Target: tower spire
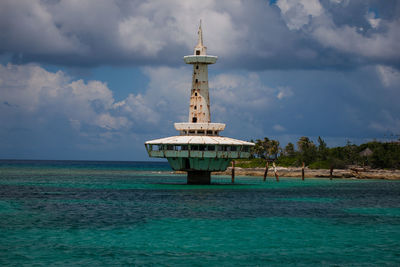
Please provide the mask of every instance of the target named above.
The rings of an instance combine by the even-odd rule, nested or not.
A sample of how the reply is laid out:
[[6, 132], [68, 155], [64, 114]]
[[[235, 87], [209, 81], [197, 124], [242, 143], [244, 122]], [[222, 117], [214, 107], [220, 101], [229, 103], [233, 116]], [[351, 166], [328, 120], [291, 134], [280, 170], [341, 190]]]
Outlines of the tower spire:
[[200, 21], [200, 22], [198, 30], [198, 42], [196, 46], [195, 45], [194, 54], [197, 55], [206, 55], [206, 49], [207, 49], [203, 44], [203, 38], [201, 20]]
[[198, 32], [198, 42], [197, 46], [203, 46], [203, 38], [202, 31], [201, 22], [202, 22], [200, 18], [200, 22]]

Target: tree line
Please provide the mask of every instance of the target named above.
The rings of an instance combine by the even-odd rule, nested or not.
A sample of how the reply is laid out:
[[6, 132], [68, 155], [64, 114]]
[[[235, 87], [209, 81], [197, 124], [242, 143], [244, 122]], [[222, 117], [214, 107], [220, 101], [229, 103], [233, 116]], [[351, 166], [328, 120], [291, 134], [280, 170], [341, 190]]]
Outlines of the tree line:
[[348, 141], [345, 146], [332, 147], [328, 147], [325, 141], [320, 136], [316, 144], [307, 137], [303, 136], [296, 142], [297, 150], [293, 143], [288, 143], [285, 147], [281, 147], [279, 141], [267, 138], [254, 140], [250, 140], [256, 144], [251, 151], [251, 157], [250, 166], [243, 167], [253, 167], [264, 164], [266, 160], [272, 160], [281, 166], [301, 166], [303, 162], [310, 168], [336, 168], [343, 169], [350, 165], [354, 165], [374, 168], [395, 169], [400, 169], [400, 140], [396, 142], [385, 142], [373, 141], [359, 145], [353, 144]]

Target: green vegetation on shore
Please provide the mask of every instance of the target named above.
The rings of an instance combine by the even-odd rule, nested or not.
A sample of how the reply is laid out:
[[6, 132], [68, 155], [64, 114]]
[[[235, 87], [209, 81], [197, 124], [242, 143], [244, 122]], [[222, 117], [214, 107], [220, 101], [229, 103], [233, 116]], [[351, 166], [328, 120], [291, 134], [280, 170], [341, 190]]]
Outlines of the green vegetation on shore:
[[279, 166], [288, 167], [300, 167], [303, 162], [311, 169], [327, 169], [331, 168], [339, 169], [343, 169], [350, 165], [354, 165], [382, 169], [400, 169], [400, 142], [382, 142], [374, 141], [359, 145], [351, 144], [349, 141], [345, 146], [329, 148], [321, 137], [318, 138], [318, 144], [316, 144], [307, 137], [301, 137], [297, 142], [297, 151], [293, 143], [288, 143], [284, 148], [280, 147], [279, 141], [266, 138], [262, 140], [251, 141], [257, 145], [251, 150], [251, 159], [242, 159], [236, 161], [236, 166], [246, 168], [265, 167], [266, 160], [274, 160]]

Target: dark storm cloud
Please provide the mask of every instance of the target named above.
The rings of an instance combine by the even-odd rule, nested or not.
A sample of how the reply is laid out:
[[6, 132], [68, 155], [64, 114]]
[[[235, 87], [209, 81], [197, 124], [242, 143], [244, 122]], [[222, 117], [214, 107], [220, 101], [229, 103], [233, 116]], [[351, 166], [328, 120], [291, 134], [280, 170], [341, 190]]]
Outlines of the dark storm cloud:
[[[251, 69], [323, 68], [350, 68], [362, 64], [379, 63], [398, 67], [399, 57], [398, 52], [393, 55], [393, 49], [398, 47], [398, 35], [392, 36], [399, 25], [399, 4], [395, 1], [353, 1], [274, 1], [208, 1], [197, 2], [185, 1], [116, 1], [96, 0], [78, 1], [74, 0], [46, 1], [35, 0], [25, 1], [4, 0], [0, 4], [0, 53], [11, 53], [15, 63], [35, 62], [77, 66], [116, 65], [157, 65], [161, 64], [174, 65], [180, 64], [182, 55], [191, 52], [199, 19], [203, 18], [206, 44], [209, 44], [209, 52], [224, 58], [223, 65], [236, 68]], [[366, 17], [372, 11], [380, 20], [378, 27], [373, 28]], [[375, 49], [382, 52], [356, 47], [365, 42], [371, 42]], [[346, 37], [336, 43], [338, 36]], [[323, 8], [316, 13], [319, 4]], [[285, 7], [289, 7], [287, 13], [283, 12]]]

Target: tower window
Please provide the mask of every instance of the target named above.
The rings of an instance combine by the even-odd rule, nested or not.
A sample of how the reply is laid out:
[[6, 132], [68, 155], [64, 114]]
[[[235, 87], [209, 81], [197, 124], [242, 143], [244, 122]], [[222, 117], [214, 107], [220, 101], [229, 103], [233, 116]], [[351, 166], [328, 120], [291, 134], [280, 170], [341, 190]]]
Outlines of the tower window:
[[194, 106], [195, 111], [197, 108], [197, 106]]
[[193, 123], [196, 123], [197, 122], [197, 118], [195, 117], [193, 117], [192, 120]]
[[196, 55], [200, 55], [200, 51], [198, 50], [196, 50]]

